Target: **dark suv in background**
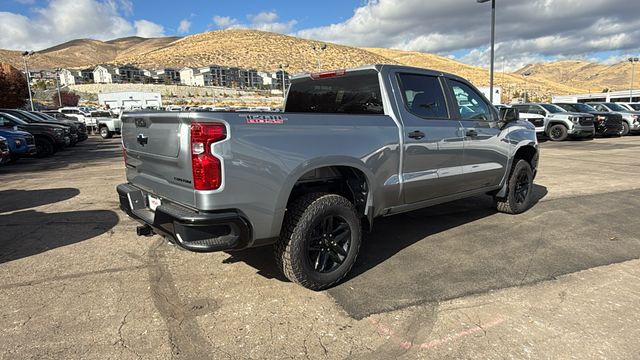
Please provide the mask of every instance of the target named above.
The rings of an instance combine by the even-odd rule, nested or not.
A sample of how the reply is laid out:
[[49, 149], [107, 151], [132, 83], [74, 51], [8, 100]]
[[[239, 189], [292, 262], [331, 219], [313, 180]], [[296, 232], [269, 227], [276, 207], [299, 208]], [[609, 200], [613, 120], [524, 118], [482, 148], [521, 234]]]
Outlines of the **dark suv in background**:
[[63, 148], [66, 146], [75, 145], [78, 140], [77, 129], [69, 125], [63, 124], [56, 122], [45, 121], [27, 111], [14, 109], [0, 109], [0, 112], [12, 115], [17, 118], [29, 124], [44, 124], [58, 126], [64, 130], [64, 143], [55, 145], [59, 148]]
[[66, 127], [59, 125], [40, 123], [28, 123], [8, 113], [6, 113], [0, 110], [0, 127], [8, 128], [12, 128], [16, 127], [20, 130], [30, 133], [35, 137], [35, 141], [38, 157], [43, 157], [53, 155], [59, 147], [63, 147], [66, 142], [65, 139], [65, 135]]
[[620, 136], [624, 129], [622, 115], [618, 114], [618, 113], [598, 111], [593, 107], [589, 105], [581, 103], [556, 103], [556, 105], [569, 112], [589, 113], [589, 114], [594, 115], [594, 123], [596, 134], [602, 136]]
[[53, 123], [70, 126], [72, 135], [74, 132], [78, 135], [78, 142], [82, 142], [88, 138], [87, 130], [85, 125], [79, 121], [73, 118], [56, 118], [48, 114], [40, 112], [31, 111], [30, 114], [34, 115], [43, 121], [49, 123]]

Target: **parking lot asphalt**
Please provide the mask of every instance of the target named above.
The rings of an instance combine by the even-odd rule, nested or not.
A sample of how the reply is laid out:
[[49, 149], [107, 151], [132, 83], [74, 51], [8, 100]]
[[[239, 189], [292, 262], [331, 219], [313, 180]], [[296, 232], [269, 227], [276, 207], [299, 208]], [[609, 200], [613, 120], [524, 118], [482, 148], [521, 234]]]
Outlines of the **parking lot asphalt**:
[[24, 160], [0, 170], [0, 358], [166, 359], [323, 358], [470, 358], [485, 359], [524, 358], [635, 358], [640, 351], [640, 226], [637, 218], [640, 202], [640, 135], [630, 137], [541, 144], [541, 163], [536, 185], [536, 206], [524, 214], [513, 216], [496, 213], [488, 196], [469, 199], [380, 220], [366, 237], [357, 264], [348, 280], [327, 292], [312, 292], [288, 282], [276, 271], [269, 247], [233, 253], [196, 254], [175, 248], [158, 237], [136, 238], [135, 223], [119, 212], [115, 186], [125, 180], [119, 139], [104, 140], [93, 137], [77, 147], [43, 160]]

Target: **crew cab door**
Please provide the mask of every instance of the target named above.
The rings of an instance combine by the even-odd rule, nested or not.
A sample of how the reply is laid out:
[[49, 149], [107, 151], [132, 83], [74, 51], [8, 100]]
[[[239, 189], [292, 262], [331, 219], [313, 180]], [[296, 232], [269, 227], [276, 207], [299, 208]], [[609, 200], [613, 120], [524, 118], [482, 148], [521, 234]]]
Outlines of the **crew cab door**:
[[474, 190], [499, 185], [507, 170], [510, 149], [509, 144], [498, 124], [498, 114], [494, 107], [474, 88], [465, 82], [453, 79], [447, 79], [447, 84], [457, 112], [456, 116], [460, 121], [464, 138], [464, 151], [463, 162], [464, 186], [465, 190]]
[[397, 78], [400, 95], [398, 99], [400, 103], [399, 110], [403, 124], [404, 150], [402, 171], [404, 203], [409, 204], [445, 196], [459, 192], [463, 181], [462, 176], [463, 139], [460, 132], [460, 125], [459, 121], [451, 119], [449, 106], [441, 77], [432, 75], [410, 73], [398, 73]]

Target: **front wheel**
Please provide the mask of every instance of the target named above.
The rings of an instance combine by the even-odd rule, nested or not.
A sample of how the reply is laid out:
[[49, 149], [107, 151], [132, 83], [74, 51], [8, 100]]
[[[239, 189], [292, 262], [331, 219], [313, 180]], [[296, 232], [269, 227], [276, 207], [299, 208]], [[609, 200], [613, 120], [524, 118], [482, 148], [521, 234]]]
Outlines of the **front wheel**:
[[37, 151], [36, 156], [40, 158], [45, 157], [52, 156], [55, 152], [55, 147], [53, 143], [49, 140], [45, 138], [42, 138], [38, 137], [35, 139], [35, 143]]
[[622, 127], [623, 127], [620, 133], [621, 136], [625, 136], [629, 134], [630, 132], [630, 128], [629, 124], [625, 121], [622, 122]]
[[107, 139], [112, 138], [113, 134], [113, 132], [109, 131], [110, 130], [106, 127], [104, 126], [100, 128], [100, 135], [103, 139]]
[[555, 124], [549, 128], [548, 134], [549, 138], [553, 141], [564, 141], [568, 136], [568, 131], [566, 127], [564, 125], [560, 124]]
[[508, 180], [506, 197], [502, 198], [496, 198], [497, 211], [510, 214], [518, 214], [527, 210], [532, 206], [533, 198], [533, 172], [531, 166], [527, 161], [520, 159], [514, 165]]
[[339, 195], [323, 193], [312, 193], [301, 196], [288, 207], [279, 241], [275, 244], [274, 249], [277, 264], [286, 277], [290, 280], [312, 290], [322, 290], [330, 287], [337, 283], [345, 277], [354, 264], [358, 253], [361, 241], [361, 225], [359, 216], [354, 206], [345, 198]]

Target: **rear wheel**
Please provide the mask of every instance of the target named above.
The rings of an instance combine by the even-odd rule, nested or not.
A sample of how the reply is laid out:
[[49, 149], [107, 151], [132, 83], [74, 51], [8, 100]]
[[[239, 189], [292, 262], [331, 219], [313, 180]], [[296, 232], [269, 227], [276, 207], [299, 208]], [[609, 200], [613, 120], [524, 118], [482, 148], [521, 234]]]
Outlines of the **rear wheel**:
[[40, 158], [45, 157], [52, 156], [55, 152], [55, 147], [53, 143], [48, 139], [40, 137], [36, 137], [35, 142], [37, 151], [36, 156]]
[[497, 211], [510, 214], [518, 214], [527, 210], [532, 206], [533, 190], [533, 172], [531, 166], [527, 161], [520, 159], [513, 166], [507, 185], [507, 193], [505, 198], [496, 198]]
[[549, 138], [553, 141], [562, 141], [566, 139], [568, 135], [568, 131], [566, 127], [564, 125], [560, 124], [555, 124], [550, 127], [548, 133]]
[[101, 127], [100, 128], [100, 134], [103, 139], [107, 139], [112, 138], [113, 134], [113, 132], [109, 131], [108, 127], [104, 126], [103, 126]]
[[630, 132], [630, 128], [629, 124], [625, 121], [622, 122], [622, 127], [623, 127], [620, 134], [621, 136], [625, 136], [629, 134]]
[[354, 206], [345, 198], [339, 195], [322, 193], [311, 193], [300, 197], [288, 207], [280, 238], [274, 247], [277, 264], [287, 278], [296, 283], [313, 290], [321, 290], [331, 287], [345, 277], [354, 264], [358, 253], [361, 241], [361, 228], [360, 219]]

